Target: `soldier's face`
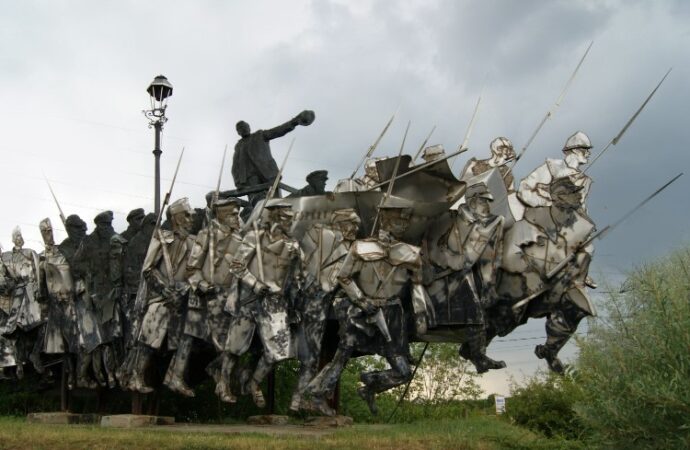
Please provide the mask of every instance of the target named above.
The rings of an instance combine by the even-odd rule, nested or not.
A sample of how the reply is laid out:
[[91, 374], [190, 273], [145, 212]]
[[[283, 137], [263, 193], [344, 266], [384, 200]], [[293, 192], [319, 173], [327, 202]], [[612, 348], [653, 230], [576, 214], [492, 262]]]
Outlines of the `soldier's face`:
[[340, 222], [338, 226], [339, 231], [342, 233], [344, 238], [348, 240], [352, 240], [356, 239], [357, 232], [359, 228], [359, 223], [352, 221], [346, 221], [344, 222]]
[[178, 213], [177, 213], [172, 216], [173, 222], [176, 225], [177, 229], [185, 231], [190, 231], [192, 227], [193, 223], [193, 219], [192, 215], [190, 211], [183, 211]]
[[578, 148], [568, 151], [566, 158], [566, 162], [568, 166], [573, 167], [577, 167], [581, 165], [587, 164], [590, 156], [590, 150], [583, 148]]
[[476, 197], [471, 199], [470, 200], [469, 205], [471, 210], [476, 214], [481, 217], [487, 217], [491, 214], [490, 209], [491, 203], [490, 205], [490, 200], [482, 197]]
[[513, 160], [516, 156], [513, 148], [509, 146], [503, 146], [498, 149], [495, 155], [495, 161], [496, 165], [501, 165], [508, 161]]
[[108, 234], [109, 230], [111, 227], [111, 223], [105, 222], [100, 222], [96, 224], [96, 233], [101, 237], [106, 237]]
[[313, 180], [312, 179], [312, 184], [317, 191], [320, 192], [324, 192], [326, 187], [327, 177], [319, 177]]
[[239, 209], [235, 206], [227, 207], [217, 210], [216, 214], [217, 218], [220, 223], [229, 227], [235, 229], [239, 228], [240, 224], [239, 219]]
[[13, 244], [18, 248], [22, 248], [24, 244], [24, 242], [23, 238], [21, 234], [17, 234], [13, 236]]
[[41, 228], [41, 233], [44, 243], [48, 246], [54, 245], [54, 239], [52, 227], [43, 227], [45, 228]]
[[405, 232], [407, 228], [407, 220], [403, 218], [399, 212], [395, 211], [386, 211], [382, 212], [381, 219], [381, 227], [386, 231], [393, 235], [396, 239], [401, 239]]

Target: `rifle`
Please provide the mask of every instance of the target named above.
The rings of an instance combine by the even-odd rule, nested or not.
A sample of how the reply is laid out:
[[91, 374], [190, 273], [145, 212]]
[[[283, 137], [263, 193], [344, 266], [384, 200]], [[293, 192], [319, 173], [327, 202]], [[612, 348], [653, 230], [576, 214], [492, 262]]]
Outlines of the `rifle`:
[[671, 67], [666, 73], [661, 80], [645, 100], [628, 121], [617, 135], [605, 146], [589, 164], [583, 171], [583, 173], [590, 169], [599, 158], [608, 150], [611, 145], [617, 145], [617, 144], [624, 134], [648, 103], [654, 95], [671, 71], [672, 69]]
[[[481, 92], [476, 104], [469, 124], [464, 138], [462, 143], [457, 150], [462, 151], [468, 149], [467, 145], [472, 132], [477, 115], [481, 101], [482, 97]], [[454, 165], [457, 160], [455, 160], [451, 166], [451, 172]]]
[[406, 139], [411, 123], [409, 120], [403, 137], [398, 156], [395, 163], [393, 172], [386, 192], [382, 198], [379, 205], [372, 227], [371, 236], [375, 233], [378, 221], [380, 214], [380, 208], [384, 205], [386, 201], [391, 195], [393, 186], [399, 169], [400, 161], [404, 147]]
[[399, 109], [399, 105], [398, 107], [389, 120], [378, 137], [375, 141], [369, 148], [352, 173], [349, 179], [354, 179], [358, 171], [366, 160], [371, 157], [381, 140], [386, 133]]
[[220, 168], [216, 189], [212, 197], [209, 207], [209, 218], [208, 222], [209, 232], [209, 257], [211, 261], [210, 270], [210, 278], [213, 283], [215, 272], [215, 234], [213, 229], [212, 212], [213, 208], [218, 201], [221, 181], [222, 179], [224, 164], [228, 146], [226, 144], [223, 155]]
[[64, 226], [66, 227], [66, 219], [64, 215], [63, 211], [58, 201], [50, 183], [44, 173], [44, 178], [47, 184], [58, 209], [60, 218]]
[[511, 172], [515, 165], [527, 150], [548, 119], [551, 118], [559, 107], [564, 98], [566, 93], [584, 61], [590, 50], [593, 44], [593, 41], [591, 41], [584, 54], [578, 63], [575, 69], [564, 87], [555, 103], [550, 110], [549, 109], [544, 117], [514, 160], [512, 165], [506, 173], [506, 174]]

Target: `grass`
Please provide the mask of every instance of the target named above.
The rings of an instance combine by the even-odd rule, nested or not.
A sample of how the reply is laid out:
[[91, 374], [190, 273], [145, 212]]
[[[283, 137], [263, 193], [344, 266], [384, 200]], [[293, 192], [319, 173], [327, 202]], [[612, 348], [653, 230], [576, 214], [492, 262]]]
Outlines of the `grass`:
[[450, 419], [438, 421], [421, 421], [409, 424], [397, 424], [386, 427], [366, 425], [357, 425], [320, 437], [274, 437], [257, 434], [230, 435], [221, 433], [175, 432], [159, 428], [141, 429], [105, 429], [95, 426], [73, 425], [41, 425], [27, 424], [23, 418], [0, 418], [0, 449], [48, 449], [52, 450], [97, 449], [142, 449], [155, 450], [178, 449], [313, 449], [370, 449], [374, 450], [397, 449], [421, 450], [434, 449], [585, 449], [584, 445], [578, 442], [549, 439], [513, 425], [504, 420], [489, 416], [478, 416], [465, 419]]

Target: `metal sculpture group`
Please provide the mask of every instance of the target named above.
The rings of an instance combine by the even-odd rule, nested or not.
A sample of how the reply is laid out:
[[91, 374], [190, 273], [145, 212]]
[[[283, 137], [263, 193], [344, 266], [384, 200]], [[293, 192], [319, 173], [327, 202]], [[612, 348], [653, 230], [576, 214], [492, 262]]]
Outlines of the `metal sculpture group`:
[[[288, 409], [335, 415], [328, 401], [350, 357], [379, 354], [391, 368], [361, 373], [359, 394], [376, 414], [375, 395], [410, 381], [414, 363], [408, 346], [411, 341], [459, 343], [459, 356], [472, 362], [479, 373], [506, 366], [486, 355], [487, 344], [495, 337], [508, 334], [531, 317], [546, 317], [547, 340], [534, 351], [556, 372], [564, 371], [557, 355], [584, 317], [596, 314], [586, 290], [596, 286], [588, 276], [593, 239], [600, 236], [585, 207], [592, 180], [579, 168], [587, 163], [592, 146], [588, 137], [579, 131], [565, 140], [562, 159], [549, 159], [515, 186], [509, 163], [517, 160], [511, 141], [501, 136], [490, 143], [491, 158], [469, 161], [458, 178], [448, 166], [448, 156], [439, 145], [424, 148], [422, 164], [414, 165], [401, 146], [399, 157], [371, 159], [376, 143], [367, 154], [364, 177], [338, 181], [336, 191], [324, 194], [327, 171], [316, 171], [307, 176], [308, 186], [283, 199], [278, 196], [282, 171], [273, 159], [268, 142], [314, 120], [314, 113], [307, 110], [277, 128], [251, 133], [247, 123], [239, 122], [232, 172], [238, 191], [209, 193], [206, 209], [196, 213], [185, 197], [165, 204], [166, 226], [161, 226], [161, 218], [137, 208], [127, 216], [129, 227], [120, 235], [113, 230], [110, 210], [96, 215], [92, 234], [78, 216], [61, 217], [69, 237], [56, 246], [50, 218], [38, 224], [46, 247], [41, 255], [25, 247], [19, 228], [12, 233], [13, 249], [2, 254], [0, 270], [0, 361], [4, 376], [21, 378], [28, 362], [41, 374], [45, 355], [61, 355], [70, 386], [122, 388], [143, 393], [151, 392], [161, 383], [180, 395], [195, 396], [188, 375], [191, 354], [211, 349], [215, 357], [205, 369], [216, 382], [216, 393], [224, 402], [235, 403], [238, 394], [250, 395], [260, 408], [266, 404], [260, 385], [276, 364], [293, 357], [300, 361], [299, 379]], [[323, 361], [324, 336], [328, 322], [337, 324], [338, 337], [329, 360]], [[164, 376], [157, 379], [151, 367], [167, 363]]]

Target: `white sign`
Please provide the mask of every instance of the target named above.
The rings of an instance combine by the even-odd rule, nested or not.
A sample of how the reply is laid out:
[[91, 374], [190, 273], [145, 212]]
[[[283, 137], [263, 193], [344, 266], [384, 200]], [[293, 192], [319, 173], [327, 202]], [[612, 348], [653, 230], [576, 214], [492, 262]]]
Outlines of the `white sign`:
[[505, 413], [506, 409], [506, 401], [505, 397], [496, 395], [495, 400], [496, 414], [501, 414]]

